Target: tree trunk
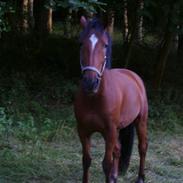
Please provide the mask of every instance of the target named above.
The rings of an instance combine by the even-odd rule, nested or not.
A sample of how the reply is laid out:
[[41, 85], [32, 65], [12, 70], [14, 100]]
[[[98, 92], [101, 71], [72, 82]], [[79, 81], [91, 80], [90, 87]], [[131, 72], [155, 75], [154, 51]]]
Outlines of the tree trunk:
[[[183, 54], [183, 34], [180, 34], [178, 37], [178, 44], [177, 53], [180, 58]], [[182, 26], [180, 26], [179, 29], [182, 29]]]
[[47, 0], [34, 0], [34, 17], [35, 23], [34, 28], [35, 32], [38, 32], [36, 33], [44, 35], [50, 33], [52, 30], [52, 8], [45, 7], [46, 1]]
[[[124, 18], [124, 23], [126, 31], [125, 30], [124, 36], [125, 34], [124, 41], [124, 46], [123, 44], [124, 52], [124, 58], [125, 66], [123, 67], [128, 68], [129, 66], [131, 57], [134, 43], [135, 37], [136, 39], [137, 27], [137, 7], [138, 7], [136, 2], [135, 7], [129, 7], [126, 0], [124, 0], [125, 5]], [[131, 16], [128, 14], [128, 8], [134, 8], [132, 9], [136, 12], [134, 13], [132, 13]]]
[[168, 22], [167, 20], [166, 32], [165, 32], [163, 41], [162, 41], [160, 50], [159, 54], [157, 67], [155, 73], [155, 77], [153, 84], [155, 90], [158, 90], [160, 88], [163, 78], [166, 65], [168, 57], [169, 54], [172, 47], [173, 40], [175, 36], [175, 34], [171, 31], [169, 30], [172, 24], [172, 19], [174, 12], [176, 3], [174, 2], [176, 1], [172, 1], [172, 4], [169, 5]]
[[21, 32], [25, 32], [24, 33], [28, 31], [28, 26], [29, 28], [28, 23], [28, 0], [22, 0], [21, 11], [21, 17], [20, 28]]
[[155, 74], [154, 87], [155, 90], [159, 89], [161, 85], [165, 69], [168, 56], [171, 48], [174, 35], [171, 31], [170, 33], [167, 29], [167, 32], [165, 33], [164, 40], [163, 40], [159, 55], [158, 63]]
[[130, 40], [124, 44], [124, 48], [125, 54], [124, 58], [125, 66], [123, 67], [128, 68], [129, 67], [131, 55], [132, 55], [133, 45], [135, 39], [135, 35], [136, 31], [135, 26], [131, 32]]
[[176, 54], [178, 51], [178, 47], [179, 37], [177, 33], [175, 34], [174, 35], [172, 45], [172, 49], [171, 50], [173, 51], [170, 51], [174, 54]]
[[47, 11], [47, 29], [48, 33], [51, 33], [52, 31], [52, 8], [49, 8]]
[[137, 4], [138, 2], [137, 9], [137, 36], [136, 34], [137, 38], [137, 42], [140, 43], [142, 42], [143, 38], [143, 15], [142, 17], [141, 12], [144, 8], [144, 0], [138, 0]]
[[123, 0], [123, 40], [124, 44], [128, 42], [129, 27], [128, 26], [128, 7], [127, 0]]
[[112, 10], [110, 10], [108, 14], [108, 18], [107, 16], [108, 20], [108, 25], [107, 29], [111, 36], [112, 36], [114, 29], [114, 11]]
[[28, 3], [28, 20], [30, 29], [33, 29], [34, 25], [34, 18], [33, 11], [34, 5], [33, 7], [34, 1], [35, 0], [29, 0]]
[[42, 16], [42, 32], [45, 34], [51, 33], [52, 31], [52, 8], [47, 8], [43, 7]]

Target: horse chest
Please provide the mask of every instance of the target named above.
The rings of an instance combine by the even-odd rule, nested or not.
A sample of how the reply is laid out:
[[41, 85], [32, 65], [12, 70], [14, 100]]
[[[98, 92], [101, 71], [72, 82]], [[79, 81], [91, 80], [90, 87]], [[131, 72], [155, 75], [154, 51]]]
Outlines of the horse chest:
[[102, 104], [97, 104], [97, 102], [94, 102], [94, 98], [92, 102], [90, 100], [89, 102], [86, 100], [82, 101], [78, 107], [81, 110], [77, 110], [75, 111], [79, 111], [78, 115], [78, 122], [87, 129], [93, 129], [93, 131], [102, 131], [104, 129], [105, 125], [105, 121], [103, 116], [104, 110], [104, 106], [100, 105]]
[[92, 131], [102, 131], [104, 128], [104, 122], [100, 115], [99, 116], [96, 112], [92, 111], [88, 111], [90, 112], [83, 113], [82, 119], [78, 122], [84, 127], [86, 128], [84, 129], [92, 129]]

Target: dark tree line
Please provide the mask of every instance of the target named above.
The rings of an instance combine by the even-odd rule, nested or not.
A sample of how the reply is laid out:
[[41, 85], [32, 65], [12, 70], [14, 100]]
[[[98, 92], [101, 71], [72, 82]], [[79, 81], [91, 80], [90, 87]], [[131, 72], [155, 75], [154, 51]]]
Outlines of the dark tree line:
[[[173, 51], [180, 59], [182, 55], [183, 45], [183, 0], [166, 0], [168, 1], [160, 0], [116, 0], [112, 1], [106, 0], [99, 0], [101, 1], [92, 0], [88, 1], [84, 0], [75, 0], [71, 1], [67, 0], [10, 0], [8, 1], [0, 1], [0, 32], [12, 31], [23, 33], [35, 33], [44, 36], [52, 32], [52, 23], [53, 13], [59, 9], [59, 16], [60, 21], [73, 24], [77, 24], [80, 15], [84, 14], [90, 18], [96, 14], [105, 16], [110, 22], [110, 26], [109, 30], [112, 35], [114, 23], [116, 24], [121, 31], [123, 38], [123, 43], [124, 57], [125, 63], [124, 67], [129, 67], [133, 53], [133, 49], [134, 45], [144, 45], [144, 38], [147, 33], [152, 33], [158, 37], [158, 41], [153, 46], [157, 48], [158, 52], [157, 57], [157, 64], [154, 73], [154, 86], [156, 89], [160, 87], [163, 77], [169, 54]], [[69, 29], [65, 26], [63, 28], [66, 36], [70, 34], [71, 29]]]
[[34, 31], [38, 33], [50, 33], [52, 30], [52, 15], [51, 0], [50, 2], [46, 0], [10, 0], [8, 1], [0, 1], [1, 9], [0, 18], [4, 24], [7, 24], [7, 26], [4, 25], [4, 30], [1, 30], [1, 32], [6, 31], [7, 27], [11, 27], [11, 31], [14, 32], [18, 32], [25, 33], [29, 32]]

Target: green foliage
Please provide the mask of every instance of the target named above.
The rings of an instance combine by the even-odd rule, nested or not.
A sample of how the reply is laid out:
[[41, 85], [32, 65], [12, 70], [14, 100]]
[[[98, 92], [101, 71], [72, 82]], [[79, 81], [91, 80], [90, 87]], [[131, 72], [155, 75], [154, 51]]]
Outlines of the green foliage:
[[87, 0], [89, 1], [83, 0], [63, 0], [65, 1], [61, 0], [62, 1], [58, 0], [53, 0], [52, 3], [53, 4], [58, 7], [61, 7], [67, 9], [71, 9], [75, 11], [77, 11], [81, 9], [83, 9], [89, 12], [96, 12], [96, 8], [104, 9], [101, 7], [107, 4], [100, 2], [102, 1], [94, 0]]
[[36, 143], [39, 141], [51, 141], [59, 136], [60, 133], [66, 133], [67, 129], [61, 132], [63, 128], [64, 130], [67, 123], [67, 127], [72, 126], [75, 120], [71, 109], [68, 105], [73, 101], [73, 97], [76, 90], [75, 84], [71, 81], [64, 79], [63, 76], [47, 76], [48, 73], [46, 73], [43, 79], [43, 72], [41, 78], [38, 73], [31, 74], [31, 78], [28, 83], [26, 79], [29, 75], [24, 75], [26, 74], [13, 72], [12, 74], [7, 75], [7, 78], [3, 78], [0, 82], [0, 91], [3, 93], [0, 97], [1, 104], [0, 113], [0, 135], [1, 139], [0, 143], [4, 143], [9, 144], [10, 139], [13, 137], [23, 142], [29, 142]]
[[14, 12], [11, 2], [7, 1], [9, 2], [0, 1], [0, 33], [2, 32], [6, 32], [10, 30], [10, 27], [7, 20], [5, 16], [6, 13], [11, 13], [9, 12], [13, 13]]
[[6, 2], [1, 2], [0, 0], [0, 32], [6, 31], [7, 29], [7, 23], [4, 18], [4, 14], [6, 13]]
[[163, 91], [164, 96], [161, 96], [161, 94], [157, 92], [156, 93], [156, 97], [155, 97], [150, 100], [149, 101], [149, 125], [151, 130], [164, 131], [174, 133], [182, 133], [183, 126], [182, 121], [183, 119], [181, 113], [182, 113], [182, 109], [180, 105], [178, 104], [177, 100], [181, 100], [176, 98], [175, 96], [176, 100], [175, 101], [172, 99], [172, 95], [170, 90], [166, 90], [168, 91]]
[[1, 143], [5, 144], [9, 144], [9, 139], [13, 132], [12, 125], [13, 122], [12, 119], [8, 118], [5, 111], [5, 108], [1, 107], [0, 108], [0, 131]]
[[145, 26], [148, 25], [150, 29], [152, 29], [156, 28], [156, 31], [159, 30], [163, 32], [164, 30], [169, 29], [169, 31], [178, 32], [178, 33], [182, 33], [182, 30], [177, 26], [181, 25], [183, 9], [183, 5], [182, 0], [176, 0], [178, 1], [171, 0], [167, 1], [159, 0], [161, 1], [151, 0], [146, 0], [145, 2], [144, 0], [145, 6], [145, 7], [143, 11], [142, 10], [142, 14], [145, 18], [146, 23], [144, 24]]

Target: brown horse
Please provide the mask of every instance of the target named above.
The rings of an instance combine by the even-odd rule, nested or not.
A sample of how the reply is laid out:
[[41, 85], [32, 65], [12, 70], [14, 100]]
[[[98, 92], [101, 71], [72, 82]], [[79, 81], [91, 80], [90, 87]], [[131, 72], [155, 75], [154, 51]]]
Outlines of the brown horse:
[[88, 183], [89, 179], [88, 173], [91, 162], [90, 149], [90, 137], [95, 132], [101, 133], [105, 141], [105, 154], [103, 162], [103, 168], [106, 178], [106, 183], [116, 183], [117, 181], [118, 172], [127, 170], [129, 164], [133, 141], [133, 127], [136, 127], [139, 143], [139, 149], [140, 161], [139, 174], [136, 183], [144, 183], [144, 173], [145, 159], [147, 148], [147, 126], [148, 106], [145, 88], [143, 83], [139, 76], [130, 70], [124, 69], [108, 69], [106, 65], [109, 65], [110, 54], [109, 53], [111, 45], [109, 35], [105, 28], [99, 19], [94, 18], [93, 20], [89, 21], [83, 17], [81, 17], [81, 25], [83, 26], [83, 30], [80, 36], [81, 45], [80, 58], [81, 69], [83, 75], [78, 93], [77, 93], [74, 106], [78, 132], [83, 150], [83, 183]]

